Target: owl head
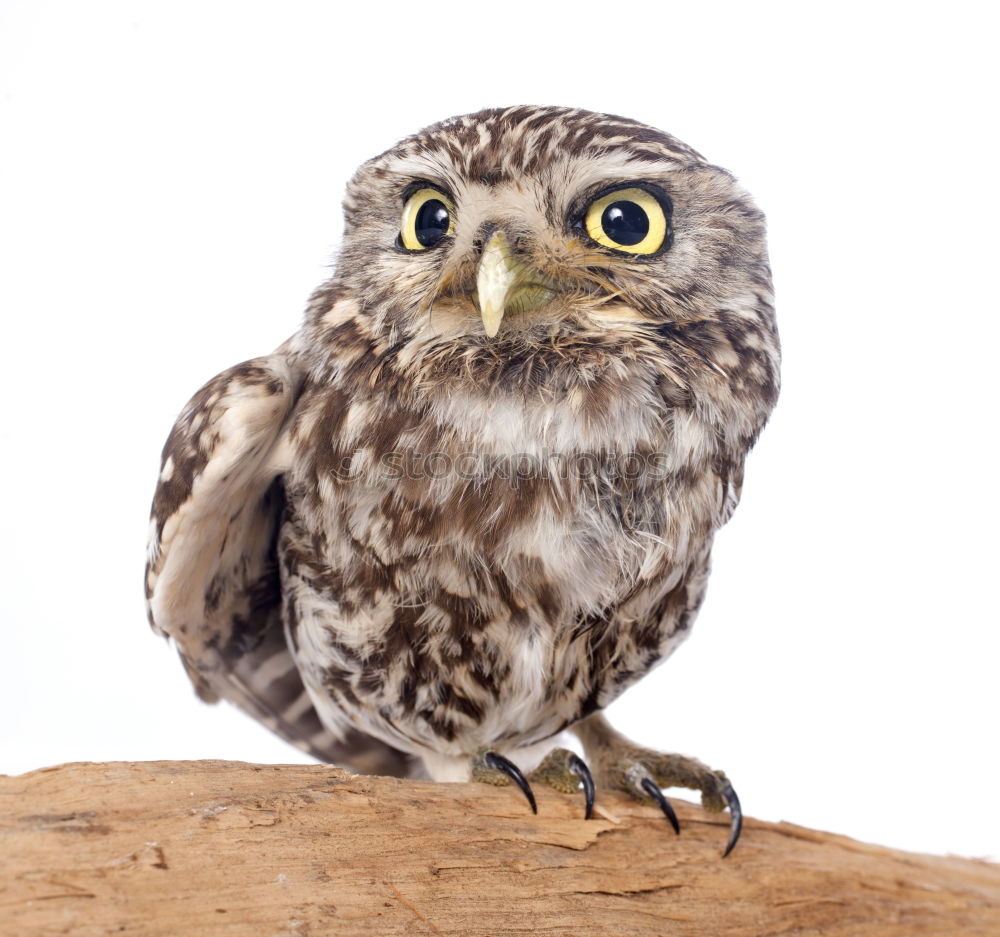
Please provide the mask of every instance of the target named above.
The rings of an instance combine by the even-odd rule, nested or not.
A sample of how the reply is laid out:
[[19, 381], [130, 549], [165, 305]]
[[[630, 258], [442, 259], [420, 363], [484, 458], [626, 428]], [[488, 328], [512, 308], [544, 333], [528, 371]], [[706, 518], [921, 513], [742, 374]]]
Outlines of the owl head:
[[731, 176], [670, 135], [628, 119], [575, 109], [519, 106], [451, 118], [419, 132], [361, 166], [347, 188], [343, 245], [334, 279], [314, 297], [308, 321], [319, 344], [343, 322], [344, 297], [375, 347], [394, 348], [427, 386], [527, 394], [601, 387], [642, 376], [681, 396], [689, 392], [694, 370], [726, 373], [730, 392], [772, 401], [777, 389], [777, 350], [763, 216]]

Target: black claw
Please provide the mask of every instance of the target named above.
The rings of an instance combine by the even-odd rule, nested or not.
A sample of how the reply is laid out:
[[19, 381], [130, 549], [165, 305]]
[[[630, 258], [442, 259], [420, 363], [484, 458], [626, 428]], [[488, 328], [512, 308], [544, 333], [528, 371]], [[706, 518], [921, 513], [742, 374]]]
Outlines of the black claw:
[[595, 786], [593, 778], [588, 766], [577, 755], [572, 754], [568, 760], [568, 765], [571, 771], [579, 777], [583, 786], [586, 800], [585, 819], [591, 819], [595, 797]]
[[732, 786], [727, 784], [723, 791], [723, 795], [729, 807], [731, 814], [731, 830], [729, 839], [727, 845], [723, 854], [723, 858], [727, 857], [731, 852], [739, 839], [742, 828], [743, 817], [740, 802], [736, 793]]
[[533, 813], [537, 815], [537, 806], [533, 792], [527, 780], [519, 768], [507, 758], [495, 752], [485, 752], [484, 761], [488, 767], [501, 771], [513, 780], [519, 787], [527, 798]]
[[641, 787], [649, 796], [655, 800], [673, 828], [676, 834], [680, 834], [680, 826], [675, 812], [669, 802], [655, 782], [653, 778], [647, 775], [641, 782]]

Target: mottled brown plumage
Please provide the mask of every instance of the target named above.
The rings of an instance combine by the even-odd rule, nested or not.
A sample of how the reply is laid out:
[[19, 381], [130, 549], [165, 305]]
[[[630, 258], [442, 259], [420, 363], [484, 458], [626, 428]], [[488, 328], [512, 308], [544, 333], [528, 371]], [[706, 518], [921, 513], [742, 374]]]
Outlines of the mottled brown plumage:
[[[595, 713], [668, 656], [686, 635], [704, 594], [712, 539], [739, 499], [744, 460], [777, 398], [779, 357], [762, 216], [731, 176], [667, 134], [622, 118], [560, 108], [518, 107], [453, 118], [414, 135], [361, 167], [346, 191], [344, 241], [334, 276], [313, 295], [302, 329], [272, 355], [224, 371], [195, 396], [170, 435], [154, 506], [147, 586], [153, 627], [173, 638], [203, 699], [228, 698], [319, 757], [374, 771], [427, 771], [436, 778], [468, 777], [471, 760], [486, 749], [533, 761], [559, 731], [579, 724], [583, 740], [612, 739]], [[598, 195], [627, 185], [652, 194], [668, 216], [663, 246], [645, 255], [601, 245], [582, 219]], [[449, 211], [448, 232], [429, 248], [399, 241], [403, 204], [428, 188]], [[496, 336], [487, 335], [486, 257], [512, 282]], [[621, 785], [621, 764], [587, 751], [605, 782]], [[699, 783], [714, 806], [719, 793]]]

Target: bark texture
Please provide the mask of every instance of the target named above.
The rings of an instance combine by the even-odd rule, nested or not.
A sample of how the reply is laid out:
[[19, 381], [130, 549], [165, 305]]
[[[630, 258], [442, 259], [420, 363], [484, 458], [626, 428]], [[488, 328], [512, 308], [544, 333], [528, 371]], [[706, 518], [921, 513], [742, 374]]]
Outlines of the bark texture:
[[582, 800], [539, 788], [539, 816], [532, 816], [519, 791], [482, 785], [448, 785], [356, 776], [326, 766], [267, 766], [205, 761], [65, 765], [0, 780], [0, 934], [20, 937], [65, 934], [93, 937], [113, 934], [248, 937], [321, 937], [327, 935], [474, 937], [584, 935], [700, 937], [984, 935], [1000, 936], [1000, 866], [973, 860], [903, 853], [788, 824], [748, 820], [740, 844], [728, 860], [720, 860], [729, 818], [705, 815], [697, 806], [677, 803], [683, 834], [677, 838], [656, 810], [603, 792], [604, 816], [582, 821]]

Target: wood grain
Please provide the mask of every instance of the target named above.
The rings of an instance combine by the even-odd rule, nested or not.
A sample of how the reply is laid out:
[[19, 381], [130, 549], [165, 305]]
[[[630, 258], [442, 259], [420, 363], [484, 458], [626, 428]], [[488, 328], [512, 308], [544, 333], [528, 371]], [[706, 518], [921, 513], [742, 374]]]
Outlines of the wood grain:
[[30, 937], [41, 935], [224, 935], [230, 937], [311, 937], [353, 935], [456, 937], [631, 935], [738, 937], [970, 935], [1000, 936], [1000, 866], [979, 861], [908, 854], [789, 824], [748, 820], [739, 846], [727, 860], [720, 859], [728, 821], [678, 801], [683, 834], [676, 838], [657, 811], [616, 795], [599, 795], [606, 816], [582, 821], [582, 801], [544, 789], [538, 790], [539, 816], [533, 817], [519, 792], [482, 785], [448, 785], [357, 776], [326, 766], [267, 766], [217, 761], [69, 764], [0, 779], [0, 934]]

